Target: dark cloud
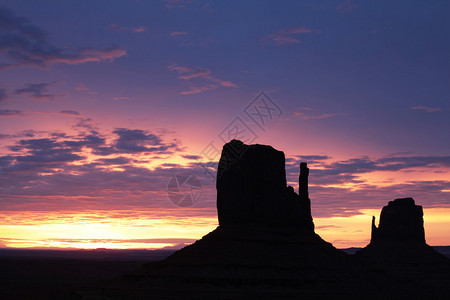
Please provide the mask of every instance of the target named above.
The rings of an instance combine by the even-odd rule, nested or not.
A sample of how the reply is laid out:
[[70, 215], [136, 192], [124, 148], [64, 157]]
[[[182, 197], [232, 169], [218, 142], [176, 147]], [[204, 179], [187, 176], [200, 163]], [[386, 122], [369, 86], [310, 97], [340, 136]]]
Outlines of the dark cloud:
[[22, 115], [22, 111], [20, 110], [16, 110], [2, 109], [4, 110], [0, 110], [0, 117], [14, 116], [21, 115]]
[[18, 89], [17, 89], [12, 93], [15, 95], [27, 95], [34, 98], [38, 100], [52, 100], [56, 95], [51, 94], [48, 92], [48, 88], [54, 85], [59, 84], [59, 82], [55, 82], [51, 83], [47, 83], [31, 84], [26, 84], [24, 88]]
[[71, 147], [76, 148], [88, 147], [94, 149], [99, 146], [104, 145], [105, 145], [105, 139], [99, 136], [95, 135], [88, 135], [78, 140], [68, 140], [64, 141], [64, 144]]
[[92, 123], [92, 119], [90, 118], [77, 118], [77, 120], [76, 124], [72, 126], [74, 129], [79, 130], [87, 130], [91, 132], [92, 133], [97, 133], [98, 128], [93, 125]]
[[107, 165], [125, 165], [130, 163], [131, 161], [131, 159], [124, 157], [116, 157], [118, 158], [104, 159], [97, 160]]
[[182, 155], [183, 158], [191, 160], [198, 160], [202, 159], [202, 156], [198, 155]]
[[7, 96], [6, 89], [2, 88], [0, 88], [0, 103], [4, 102], [7, 98]]
[[70, 110], [64, 110], [60, 111], [61, 114], [74, 115], [80, 115], [80, 113], [76, 111]]
[[60, 47], [53, 45], [47, 41], [47, 36], [45, 32], [31, 23], [25, 18], [16, 16], [12, 11], [4, 7], [0, 7], [0, 54], [6, 62], [0, 64], [0, 71], [13, 68], [28, 66], [44, 69], [57, 63], [74, 64], [79, 64], [89, 62], [111, 61], [126, 54], [126, 51], [117, 47], [110, 47], [99, 49], [90, 48], [78, 49], [73, 49], [66, 47]]
[[21, 132], [16, 134], [0, 134], [0, 139], [12, 139], [17, 138], [30, 137], [34, 137], [34, 136], [36, 132], [33, 130], [25, 130]]
[[412, 156], [408, 157], [406, 156], [404, 157], [395, 157], [383, 158], [377, 161], [381, 164], [385, 164], [380, 166], [381, 169], [394, 171], [407, 168], [420, 167], [426, 167], [439, 166], [450, 167], [450, 156]]
[[15, 157], [17, 162], [46, 163], [70, 162], [83, 159], [83, 157], [79, 155], [72, 153], [72, 149], [63, 147], [63, 144], [47, 138], [39, 139], [20, 140], [18, 144], [9, 148], [14, 152], [21, 152], [25, 151], [27, 153], [24, 155], [19, 155]]
[[176, 148], [176, 143], [164, 144], [160, 137], [152, 133], [148, 133], [142, 130], [134, 129], [134, 130], [123, 128], [119, 128], [112, 132], [119, 136], [119, 138], [115, 142], [114, 146], [117, 151], [121, 153], [153, 152], [160, 153], [164, 153], [171, 149]]

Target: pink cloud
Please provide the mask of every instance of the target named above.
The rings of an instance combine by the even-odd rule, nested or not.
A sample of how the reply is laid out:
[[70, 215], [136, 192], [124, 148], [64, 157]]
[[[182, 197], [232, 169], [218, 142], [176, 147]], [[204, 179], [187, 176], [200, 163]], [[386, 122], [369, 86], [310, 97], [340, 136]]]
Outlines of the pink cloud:
[[221, 85], [227, 87], [237, 87], [237, 84], [234, 83], [230, 81], [221, 81]]
[[132, 28], [131, 31], [134, 32], [138, 33], [143, 32], [149, 31], [147, 30], [149, 29], [145, 26], [139, 26], [141, 27]]
[[437, 108], [421, 106], [417, 106], [409, 108], [412, 110], [423, 110], [427, 112], [435, 112], [443, 110], [441, 108]]
[[76, 83], [76, 85], [74, 89], [76, 91], [81, 92], [85, 92], [89, 94], [95, 95], [98, 94], [98, 93], [92, 90], [85, 85], [86, 84], [80, 83]]
[[168, 70], [174, 71], [182, 75], [177, 78], [185, 80], [198, 79], [204, 82], [203, 84], [198, 86], [191, 86], [188, 91], [179, 92], [183, 95], [200, 93], [206, 91], [218, 88], [219, 86], [228, 87], [238, 87], [238, 85], [230, 81], [222, 80], [211, 75], [211, 70], [206, 68], [195, 68], [184, 66], [170, 65]]
[[[304, 113], [306, 112], [294, 112], [294, 116], [299, 118], [303, 120], [319, 119], [323, 119], [333, 117], [339, 115], [338, 113], [325, 113], [316, 115], [308, 114]], [[306, 108], [308, 109], [303, 109], [309, 111], [312, 109]]]
[[184, 8], [188, 5], [191, 4], [191, 1], [187, 0], [165, 0], [166, 4], [166, 8], [170, 9], [179, 8]]
[[359, 5], [356, 4], [351, 2], [351, 0], [344, 0], [344, 1], [339, 4], [338, 3], [337, 9], [340, 13], [344, 14], [349, 13]]
[[107, 27], [109, 27], [109, 29], [116, 32], [129, 31], [138, 33], [147, 31], [149, 29], [145, 26], [136, 27], [134, 28], [122, 27], [118, 25], [114, 24], [111, 24]]
[[111, 30], [117, 32], [119, 32], [127, 30], [127, 28], [126, 27], [122, 27], [115, 24], [111, 24], [107, 27]]
[[180, 92], [179, 94], [184, 95], [194, 94], [201, 93], [205, 91], [212, 90], [218, 88], [218, 85], [212, 84], [207, 84], [209, 85], [202, 86], [192, 87], [187, 91]]
[[286, 28], [281, 30], [276, 33], [267, 36], [262, 40], [273, 40], [277, 45], [290, 44], [300, 43], [300, 40], [299, 40], [291, 35], [294, 35], [308, 33], [310, 33], [314, 31], [310, 29], [305, 27], [293, 27], [291, 28]]
[[174, 36], [187, 35], [187, 33], [185, 32], [174, 31], [176, 32], [172, 32], [171, 31], [170, 36]]

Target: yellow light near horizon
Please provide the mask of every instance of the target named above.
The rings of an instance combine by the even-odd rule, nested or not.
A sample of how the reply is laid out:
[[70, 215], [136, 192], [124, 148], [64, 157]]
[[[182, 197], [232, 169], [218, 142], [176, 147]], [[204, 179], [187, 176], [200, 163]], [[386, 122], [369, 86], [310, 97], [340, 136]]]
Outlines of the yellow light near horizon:
[[[144, 213], [140, 216], [136, 215], [129, 217], [110, 217], [106, 214], [57, 214], [51, 215], [47, 212], [34, 212], [29, 214], [21, 212], [12, 214], [6, 218], [13, 221], [6, 224], [0, 224], [1, 241], [5, 247], [24, 248], [72, 248], [93, 249], [97, 248], [124, 249], [134, 248], [155, 249], [174, 245], [176, 242], [170, 244], [170, 239], [199, 239], [217, 227], [217, 217], [209, 217], [150, 217]], [[381, 209], [361, 209], [361, 214], [347, 217], [314, 218], [317, 233], [325, 240], [332, 243], [336, 248], [363, 247], [369, 244], [372, 215], [376, 216], [376, 225], [378, 225]], [[427, 243], [431, 245], [450, 245], [450, 208], [430, 208], [424, 210], [424, 223]], [[120, 211], [123, 215], [136, 213], [134, 212]], [[24, 218], [21, 225], [19, 218]], [[156, 239], [164, 239], [162, 242]], [[152, 243], [151, 239], [155, 239]]]
[[[314, 222], [316, 226], [316, 232], [325, 240], [332, 243], [336, 248], [361, 247], [366, 246], [370, 241], [372, 216], [376, 216], [376, 224], [378, 227], [381, 209], [367, 209], [359, 211], [363, 214], [349, 217], [314, 218]], [[429, 245], [438, 246], [445, 246], [450, 245], [450, 208], [424, 208], [424, 224], [426, 236], [426, 240]]]
[[[33, 213], [34, 224], [0, 224], [1, 240], [6, 247], [21, 247], [77, 248], [89, 249], [102, 248], [118, 249], [129, 248], [140, 248], [151, 249], [171, 246], [175, 243], [147, 242], [133, 242], [129, 240], [164, 239], [198, 239], [214, 229], [217, 225], [217, 218], [201, 217], [191, 219], [171, 218], [153, 218], [137, 217], [109, 218], [94, 214], [68, 214], [61, 216], [52, 216], [47, 213], [45, 214], [46, 220], [38, 213]], [[14, 219], [20, 216], [9, 216]]]

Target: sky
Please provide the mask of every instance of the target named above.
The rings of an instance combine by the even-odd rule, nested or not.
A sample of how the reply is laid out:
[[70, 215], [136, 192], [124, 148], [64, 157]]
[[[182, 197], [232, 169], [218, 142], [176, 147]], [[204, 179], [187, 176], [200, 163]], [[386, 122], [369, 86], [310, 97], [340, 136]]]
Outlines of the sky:
[[65, 248], [178, 248], [200, 238], [217, 226], [215, 175], [222, 145], [234, 137], [249, 143], [268, 144], [285, 153], [288, 184], [296, 188], [300, 161], [306, 161], [310, 169], [310, 195], [316, 232], [337, 247], [364, 247], [369, 241], [372, 214], [378, 219], [382, 207], [395, 198], [412, 197], [423, 207], [427, 242], [432, 245], [450, 245], [450, 88], [450, 26], [448, 1], [359, 1], [355, 0], [293, 1], [231, 1], [189, 0], [120, 1], [40, 1], [0, 0], [0, 247]]

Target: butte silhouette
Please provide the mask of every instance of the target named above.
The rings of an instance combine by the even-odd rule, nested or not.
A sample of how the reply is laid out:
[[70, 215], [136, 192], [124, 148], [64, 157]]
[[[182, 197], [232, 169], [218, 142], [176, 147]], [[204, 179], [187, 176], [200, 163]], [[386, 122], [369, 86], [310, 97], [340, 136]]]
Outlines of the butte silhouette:
[[387, 206], [383, 207], [381, 212], [379, 226], [375, 226], [375, 216], [372, 220], [371, 242], [363, 249], [357, 252], [358, 256], [380, 261], [385, 261], [391, 264], [414, 261], [418, 264], [423, 263], [438, 262], [447, 259], [443, 255], [435, 251], [433, 248], [426, 244], [425, 235], [422, 206], [416, 205], [413, 198], [400, 198], [389, 202]]
[[[306, 163], [300, 163], [299, 194], [295, 193], [293, 187], [287, 186], [284, 153], [266, 145], [246, 145], [236, 139], [224, 145], [217, 172], [217, 207], [219, 226], [201, 239], [159, 262], [146, 264], [134, 273], [120, 277], [101, 290], [102, 295], [113, 299], [122, 297], [133, 298], [149, 297], [177, 299], [196, 298], [233, 299], [328, 298], [339, 299], [374, 298], [388, 298], [395, 299], [423, 297], [430, 295], [441, 295], [431, 283], [424, 287], [414, 278], [405, 281], [403, 277], [396, 279], [396, 273], [371, 262], [371, 253], [389, 253], [389, 247], [378, 246], [402, 236], [416, 240], [417, 244], [425, 244], [421, 208], [411, 207], [411, 200], [397, 200], [384, 209], [379, 228], [374, 227], [371, 244], [358, 255], [365, 258], [360, 260], [335, 248], [315, 233], [308, 190], [308, 180], [309, 170]], [[407, 207], [407, 217], [397, 205]], [[449, 271], [445, 269], [440, 274], [448, 278]], [[400, 229], [404, 224], [407, 229]]]

